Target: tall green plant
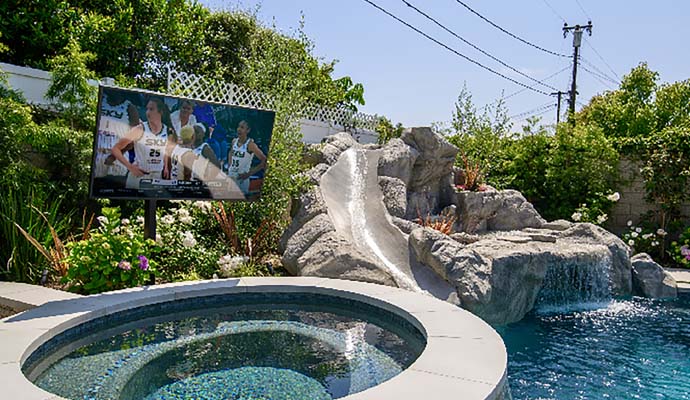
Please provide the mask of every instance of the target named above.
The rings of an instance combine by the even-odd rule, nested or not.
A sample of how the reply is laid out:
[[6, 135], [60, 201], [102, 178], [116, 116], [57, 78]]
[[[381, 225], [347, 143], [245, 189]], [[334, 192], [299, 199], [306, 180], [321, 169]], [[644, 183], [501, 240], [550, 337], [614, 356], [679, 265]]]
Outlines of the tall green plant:
[[97, 88], [88, 81], [96, 79], [95, 73], [88, 69], [87, 63], [95, 59], [95, 55], [91, 53], [82, 51], [81, 47], [76, 40], [71, 39], [62, 54], [58, 55], [50, 61], [52, 80], [46, 95], [61, 112], [72, 128], [79, 126], [88, 128], [95, 117], [96, 94]]
[[[70, 228], [70, 215], [60, 215], [60, 208], [62, 201], [61, 196], [50, 196], [29, 187], [20, 186], [19, 188], [7, 187], [7, 192], [0, 197], [0, 259], [3, 278], [19, 282], [38, 283], [49, 266], [47, 261], [34, 246], [21, 232], [17, 224], [29, 235], [46, 248], [53, 247], [53, 236], [51, 226], [58, 237], [64, 237]], [[41, 217], [38, 210], [44, 215]]]

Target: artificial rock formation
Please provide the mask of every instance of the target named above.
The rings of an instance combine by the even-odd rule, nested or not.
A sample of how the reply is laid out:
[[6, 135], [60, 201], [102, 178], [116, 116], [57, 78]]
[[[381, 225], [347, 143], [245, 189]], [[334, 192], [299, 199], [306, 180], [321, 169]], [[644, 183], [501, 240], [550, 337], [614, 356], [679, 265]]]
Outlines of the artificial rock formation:
[[[442, 290], [431, 291], [435, 296], [458, 304], [494, 324], [503, 324], [519, 320], [534, 307], [554, 268], [578, 268], [596, 265], [609, 281], [608, 289], [615, 295], [629, 295], [633, 284], [629, 248], [613, 234], [595, 225], [577, 224], [562, 220], [546, 222], [518, 191], [510, 190], [498, 191], [491, 188], [483, 192], [455, 191], [453, 168], [458, 149], [428, 128], [411, 128], [384, 146], [360, 146], [346, 133], [329, 136], [322, 144], [311, 148], [311, 157], [316, 165], [307, 175], [317, 184], [353, 147], [359, 153], [347, 155], [352, 171], [359, 170], [355, 158], [376, 160], [378, 177], [348, 177], [342, 183], [362, 185], [368, 193], [359, 193], [367, 199], [358, 207], [369, 207], [373, 204], [377, 211], [362, 214], [366, 226], [396, 230], [407, 242], [407, 246], [396, 241], [395, 247], [404, 257], [408, 275], [410, 266], [416, 271], [409, 277], [423, 288], [425, 281], [442, 280], [452, 293]], [[353, 240], [354, 234], [336, 228], [334, 211], [328, 208], [321, 194], [321, 186], [317, 185], [298, 199], [293, 208], [293, 220], [281, 239], [284, 266], [295, 275], [334, 277], [401, 286], [399, 273], [391, 269], [391, 259], [381, 258], [381, 252], [395, 255], [385, 245], [385, 238], [375, 238], [378, 247], [362, 248], [362, 239]], [[455, 216], [455, 233], [449, 236], [419, 225], [419, 217], [439, 215], [442, 210]], [[641, 287], [656, 279], [651, 272], [640, 272]], [[356, 197], [356, 193], [343, 187], [342, 196]], [[342, 211], [348, 207], [339, 207], [337, 220], [342, 227]], [[333, 177], [330, 177], [329, 197], [333, 201]], [[362, 156], [366, 151], [377, 151], [377, 157]], [[377, 192], [380, 197], [380, 208], [372, 198]], [[351, 169], [338, 169], [339, 176]], [[364, 185], [373, 180], [376, 187]], [[647, 295], [658, 293], [648, 289]]]
[[667, 272], [646, 253], [640, 253], [632, 257], [632, 280], [635, 294], [650, 298], [660, 299], [677, 297], [677, 283], [671, 274]]

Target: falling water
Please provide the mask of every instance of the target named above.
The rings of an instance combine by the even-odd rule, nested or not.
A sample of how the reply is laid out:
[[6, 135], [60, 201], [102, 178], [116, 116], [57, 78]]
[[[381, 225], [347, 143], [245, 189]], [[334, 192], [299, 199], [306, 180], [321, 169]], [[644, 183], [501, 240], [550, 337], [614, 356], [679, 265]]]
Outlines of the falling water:
[[570, 264], [556, 264], [549, 267], [545, 276], [542, 288], [539, 293], [535, 307], [538, 312], [562, 312], [575, 309], [585, 309], [605, 307], [612, 299], [610, 273], [611, 266], [610, 262], [601, 260], [597, 262]]

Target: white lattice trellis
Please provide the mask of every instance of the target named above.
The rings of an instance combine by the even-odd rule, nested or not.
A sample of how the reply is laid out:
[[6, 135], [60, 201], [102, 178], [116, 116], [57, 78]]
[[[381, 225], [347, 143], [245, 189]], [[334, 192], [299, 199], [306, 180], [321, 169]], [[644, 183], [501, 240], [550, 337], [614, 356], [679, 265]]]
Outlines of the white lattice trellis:
[[[171, 69], [168, 73], [168, 89], [169, 93], [186, 97], [235, 105], [263, 109], [274, 109], [275, 103], [272, 97], [235, 84]], [[373, 132], [378, 124], [380, 117], [373, 115], [366, 114], [359, 112], [354, 112], [346, 107], [334, 108], [326, 108], [318, 106], [311, 106], [302, 111], [301, 118], [328, 123], [335, 127], [363, 129]]]

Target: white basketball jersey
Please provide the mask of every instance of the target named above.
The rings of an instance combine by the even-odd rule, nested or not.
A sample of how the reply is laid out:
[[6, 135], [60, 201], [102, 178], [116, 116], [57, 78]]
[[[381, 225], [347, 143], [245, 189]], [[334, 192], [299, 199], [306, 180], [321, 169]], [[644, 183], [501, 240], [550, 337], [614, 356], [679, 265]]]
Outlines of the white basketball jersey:
[[139, 167], [150, 174], [146, 178], [160, 178], [163, 167], [163, 162], [165, 150], [167, 143], [167, 126], [162, 125], [162, 130], [157, 134], [153, 134], [147, 121], [143, 123], [144, 131], [142, 136], [135, 144], [136, 163]]
[[177, 144], [173, 149], [170, 156], [171, 164], [170, 179], [175, 180], [180, 180], [184, 178], [183, 174], [184, 170], [184, 166], [182, 162], [182, 159], [185, 154], [192, 151], [191, 149], [182, 147]]
[[228, 168], [228, 175], [232, 177], [237, 177], [241, 174], [249, 172], [254, 154], [248, 151], [248, 145], [253, 139], [249, 139], [241, 146], [237, 146], [238, 138], [232, 140], [232, 156]]

